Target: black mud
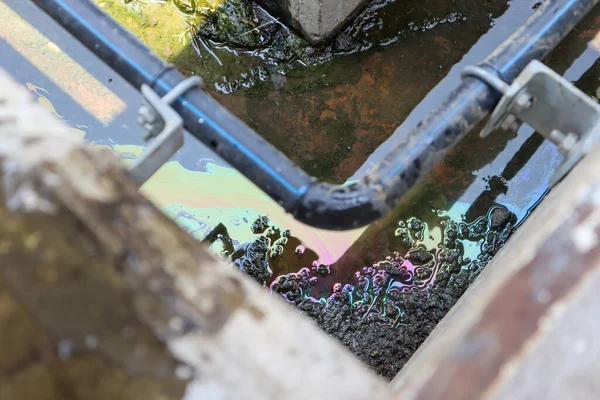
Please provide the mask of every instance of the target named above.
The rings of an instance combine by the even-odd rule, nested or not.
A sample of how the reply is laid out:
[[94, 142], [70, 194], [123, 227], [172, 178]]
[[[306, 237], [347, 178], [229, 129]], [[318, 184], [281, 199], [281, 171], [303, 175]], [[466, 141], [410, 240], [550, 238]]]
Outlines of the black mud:
[[[397, 253], [376, 264], [354, 268], [354, 278], [348, 281], [330, 284], [331, 266], [320, 264], [316, 261], [293, 272], [274, 277], [271, 264], [284, 255], [295, 257], [301, 256], [302, 252], [291, 239], [291, 233], [272, 226], [265, 228], [266, 220], [260, 217], [254, 225], [261, 228], [254, 232], [262, 231], [253, 242], [241, 245], [232, 256], [233, 264], [254, 278], [263, 286], [268, 285], [271, 292], [279, 295], [316, 321], [321, 328], [347, 346], [356, 355], [380, 374], [391, 379], [395, 375], [464, 292], [474, 279], [513, 232], [516, 216], [504, 207], [494, 205], [487, 214], [471, 222], [455, 221], [448, 217], [438, 218], [442, 236], [439, 243], [426, 240], [432, 227], [416, 218], [399, 222], [396, 235], [407, 251], [402, 254]], [[479, 249], [471, 260], [465, 249], [465, 243], [479, 243]], [[328, 289], [327, 296], [318, 295]]]

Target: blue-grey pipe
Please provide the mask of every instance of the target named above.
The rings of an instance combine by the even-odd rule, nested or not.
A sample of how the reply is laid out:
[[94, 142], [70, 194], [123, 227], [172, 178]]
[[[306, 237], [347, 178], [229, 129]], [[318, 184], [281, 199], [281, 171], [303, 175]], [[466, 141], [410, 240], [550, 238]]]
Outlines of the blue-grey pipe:
[[[347, 186], [320, 182], [309, 176], [290, 160], [212, 98], [200, 89], [190, 90], [173, 104], [173, 108], [182, 116], [186, 129], [253, 182], [282, 206], [298, 220], [314, 227], [333, 230], [345, 230], [367, 225], [391, 211], [408, 191], [426, 173], [468, 132], [491, 112], [499, 100], [500, 94], [474, 78], [466, 78], [449, 97], [398, 144], [370, 174], [357, 182]], [[89, 0], [32, 0], [41, 8], [127, 81], [138, 89], [144, 84], [148, 84], [162, 97], [186, 77], [166, 63]], [[507, 82], [511, 82], [531, 60], [544, 58], [596, 4], [599, 0], [547, 0], [542, 7], [516, 32], [480, 64]]]

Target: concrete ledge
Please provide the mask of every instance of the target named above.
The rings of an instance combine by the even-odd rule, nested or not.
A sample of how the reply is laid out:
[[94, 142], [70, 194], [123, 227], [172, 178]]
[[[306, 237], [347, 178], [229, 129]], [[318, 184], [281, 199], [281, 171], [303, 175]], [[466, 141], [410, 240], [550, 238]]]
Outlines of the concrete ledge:
[[[0, 328], [0, 399], [98, 399], [117, 398], [159, 400], [198, 399], [225, 400], [295, 400], [316, 399], [339, 400], [391, 400], [390, 387], [357, 361], [345, 348], [278, 297], [272, 297], [250, 277], [223, 263], [146, 199], [125, 173], [125, 166], [116, 155], [84, 144], [5, 73], [0, 69], [0, 273], [0, 291], [4, 281], [39, 323], [53, 354], [31, 353], [27, 344], [22, 359], [10, 359], [11, 331], [22, 329], [11, 322]], [[68, 394], [53, 396], [39, 390], [45, 377]], [[25, 384], [18, 379], [32, 364], [42, 372], [23, 377]], [[11, 368], [5, 373], [5, 358], [11, 360]], [[59, 361], [50, 365], [46, 357]], [[0, 309], [0, 323], [6, 312]], [[96, 371], [73, 374], [69, 371]]]

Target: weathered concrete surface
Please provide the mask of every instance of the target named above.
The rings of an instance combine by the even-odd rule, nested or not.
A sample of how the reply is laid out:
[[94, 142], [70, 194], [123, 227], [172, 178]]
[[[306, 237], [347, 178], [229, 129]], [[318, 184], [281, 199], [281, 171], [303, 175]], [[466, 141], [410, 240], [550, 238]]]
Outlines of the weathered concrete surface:
[[340, 29], [347, 22], [359, 12], [362, 7], [366, 4], [367, 0], [257, 0], [270, 11], [281, 17], [284, 22], [300, 31], [311, 43], [316, 44], [321, 43], [328, 39]]
[[[124, 166], [117, 156], [83, 144], [14, 82], [0, 70], [0, 278], [0, 323], [0, 351], [4, 356], [0, 364], [0, 398], [15, 400], [41, 398], [50, 400], [115, 398], [126, 399], [230, 399], [249, 400], [326, 398], [331, 399], [391, 399], [388, 386], [311, 323], [278, 299], [270, 297], [251, 278], [219, 262], [212, 254], [141, 195], [136, 185], [125, 175]], [[18, 327], [19, 303], [36, 322], [23, 321]], [[4, 283], [14, 294], [14, 300], [3, 288]], [[35, 392], [45, 390], [44, 397]]]

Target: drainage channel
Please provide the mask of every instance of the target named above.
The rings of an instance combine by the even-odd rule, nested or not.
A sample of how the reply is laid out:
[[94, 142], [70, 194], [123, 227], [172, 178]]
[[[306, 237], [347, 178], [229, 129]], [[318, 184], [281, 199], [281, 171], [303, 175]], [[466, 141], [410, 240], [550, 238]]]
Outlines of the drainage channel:
[[[329, 233], [303, 226], [284, 214], [280, 208], [208, 150], [189, 138], [185, 148], [143, 188], [187, 229], [201, 239], [223, 222], [226, 230], [214, 239], [214, 248], [273, 291], [279, 293], [312, 317], [327, 331], [340, 339], [365, 361], [386, 376], [392, 377], [508, 237], [544, 194], [553, 169], [561, 159], [551, 146], [545, 146], [523, 127], [515, 137], [498, 137], [485, 142], [471, 134], [444, 158], [400, 204], [392, 213], [367, 228], [343, 233]], [[81, 90], [60, 86], [53, 73], [40, 73], [40, 67], [35, 65], [35, 52], [25, 55], [23, 50], [38, 42], [17, 42], [18, 35], [9, 36], [3, 28], [0, 50], [4, 56], [2, 64], [45, 103], [53, 106], [85, 139], [118, 151], [126, 158], [135, 158], [141, 151], [140, 131], [135, 124], [135, 106], [140, 102], [136, 92], [111, 71], [95, 63], [93, 57], [73, 56], [81, 51], [81, 46], [69, 39], [47, 19], [25, 3], [6, 1], [10, 9], [23, 17], [48, 38], [37, 51], [69, 54], [95, 76], [114, 96], [123, 100], [123, 108], [105, 116], [81, 95]], [[395, 93], [397, 103], [405, 95], [386, 78], [385, 68], [369, 69], [374, 60], [385, 62], [403, 43], [398, 41], [381, 47], [339, 56], [347, 58], [340, 66], [358, 59], [364, 63], [357, 80], [334, 84], [326, 106], [331, 112], [350, 107], [350, 114], [357, 112], [366, 123], [364, 127], [353, 129], [368, 136], [370, 123], [379, 117], [363, 110], [369, 99], [351, 94], [370, 85]], [[564, 57], [550, 57], [550, 65], [575, 82], [589, 68], [588, 76], [596, 73], [597, 52], [593, 40], [580, 32], [568, 37], [561, 52], [569, 51], [573, 65], [566, 65]], [[307, 104], [325, 95], [315, 88], [299, 93], [268, 90], [250, 95], [224, 94], [216, 87], [214, 97], [232, 106], [242, 118], [257, 119], [257, 102], [281, 102], [298, 97]], [[470, 37], [463, 43], [444, 43], [445, 31], [437, 36], [434, 27], [424, 31], [415, 31], [415, 42], [422, 35], [428, 44], [440, 42], [442, 48], [466, 50], [474, 40]], [[462, 25], [483, 24], [496, 39], [498, 30], [508, 31], [515, 20], [503, 17], [491, 20], [487, 14], [481, 21], [463, 20]], [[504, 16], [534, 9], [535, 2], [515, 1], [510, 4]], [[456, 66], [434, 91], [440, 95], [456, 82]], [[494, 47], [485, 36], [475, 45], [479, 54]], [[404, 91], [426, 94], [417, 80]], [[585, 31], [596, 29], [594, 13], [584, 23]], [[434, 75], [430, 68], [423, 64], [415, 69], [421, 74]], [[442, 75], [450, 67], [439, 64], [433, 70]], [[460, 25], [439, 25], [444, 29], [460, 31]], [[85, 87], [91, 85], [87, 77], [77, 83]], [[429, 95], [420, 110], [433, 104]], [[349, 146], [355, 150], [362, 143], [357, 140]], [[436, 77], [430, 77], [425, 86], [434, 84]], [[218, 187], [219, 191], [207, 192], [206, 187]], [[90, 98], [107, 96], [103, 94], [91, 93]], [[424, 46], [422, 58], [429, 58]], [[395, 65], [400, 72], [406, 64]], [[260, 219], [267, 214], [271, 220]]]

